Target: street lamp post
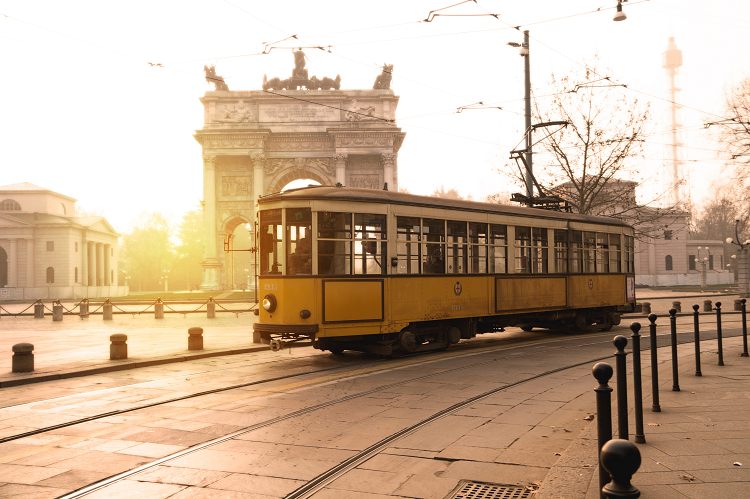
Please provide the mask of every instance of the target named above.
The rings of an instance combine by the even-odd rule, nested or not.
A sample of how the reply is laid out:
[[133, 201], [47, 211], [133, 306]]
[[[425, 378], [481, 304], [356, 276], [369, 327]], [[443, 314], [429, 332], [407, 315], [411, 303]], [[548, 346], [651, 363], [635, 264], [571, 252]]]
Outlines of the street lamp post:
[[526, 174], [525, 178], [526, 190], [526, 195], [530, 200], [533, 196], [533, 185], [532, 181], [533, 175], [532, 159], [531, 112], [531, 104], [530, 95], [531, 91], [530, 80], [530, 57], [529, 30], [524, 30], [524, 40], [522, 44], [515, 42], [509, 42], [506, 44], [515, 47], [520, 47], [519, 53], [524, 59], [524, 65], [525, 77], [524, 81], [525, 99], [525, 140]]
[[748, 248], [750, 245], [750, 239], [741, 244], [738, 232], [738, 227], [740, 220], [735, 220], [735, 239], [731, 238], [727, 238], [726, 241], [729, 244], [736, 244], [739, 248], [736, 259], [737, 261], [737, 279], [740, 298], [750, 298], [750, 270], [748, 262]]

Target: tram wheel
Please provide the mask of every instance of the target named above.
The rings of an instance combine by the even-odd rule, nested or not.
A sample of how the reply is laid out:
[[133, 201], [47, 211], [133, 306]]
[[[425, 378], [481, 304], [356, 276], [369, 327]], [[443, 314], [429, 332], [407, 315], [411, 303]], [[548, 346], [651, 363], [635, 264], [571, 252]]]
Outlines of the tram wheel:
[[333, 355], [342, 355], [344, 351], [344, 348], [342, 347], [333, 347], [328, 349]]
[[534, 327], [532, 326], [520, 326], [520, 329], [526, 332], [530, 332], [532, 331]]
[[611, 323], [609, 323], [599, 329], [601, 330], [599, 331], [606, 332], [610, 331], [613, 327], [614, 325]]

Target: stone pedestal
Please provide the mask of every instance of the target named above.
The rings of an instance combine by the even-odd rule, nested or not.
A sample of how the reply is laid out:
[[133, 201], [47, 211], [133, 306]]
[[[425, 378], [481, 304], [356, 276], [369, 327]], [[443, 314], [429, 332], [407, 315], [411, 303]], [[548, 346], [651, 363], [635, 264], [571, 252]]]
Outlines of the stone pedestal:
[[34, 318], [44, 318], [45, 313], [44, 306], [42, 303], [38, 303], [34, 305]]
[[203, 329], [199, 327], [193, 327], [188, 330], [189, 335], [188, 342], [188, 350], [203, 350]]
[[155, 306], [155, 318], [158, 319], [163, 319], [164, 317], [164, 304], [162, 303], [156, 303]]
[[103, 320], [113, 320], [113, 305], [109, 303], [105, 303], [103, 306]]
[[34, 369], [34, 353], [33, 355], [34, 345], [29, 343], [20, 343], [13, 345], [12, 349], [13, 353], [12, 360], [12, 372], [32, 372]]
[[216, 304], [210, 301], [207, 305], [207, 318], [215, 318], [216, 316], [215, 310]]
[[127, 335], [118, 333], [110, 336], [111, 345], [110, 348], [110, 360], [120, 360], [128, 358], [127, 343]]
[[80, 317], [83, 318], [88, 318], [89, 314], [89, 303], [87, 302], [81, 302], [79, 305], [79, 309]]
[[54, 304], [53, 307], [53, 321], [62, 321], [63, 319], [63, 308], [61, 304]]

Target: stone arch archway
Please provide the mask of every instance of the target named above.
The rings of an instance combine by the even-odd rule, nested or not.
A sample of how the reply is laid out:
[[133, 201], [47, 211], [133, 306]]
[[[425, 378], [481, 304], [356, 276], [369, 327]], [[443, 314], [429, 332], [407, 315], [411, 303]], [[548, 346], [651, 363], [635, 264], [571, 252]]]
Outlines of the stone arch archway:
[[293, 181], [297, 180], [308, 179], [313, 180], [321, 184], [330, 186], [335, 185], [335, 178], [330, 177], [312, 169], [302, 168], [296, 168], [280, 172], [270, 181], [267, 193], [279, 192], [287, 185]]
[[0, 287], [5, 287], [8, 283], [8, 256], [4, 248], [0, 247]]

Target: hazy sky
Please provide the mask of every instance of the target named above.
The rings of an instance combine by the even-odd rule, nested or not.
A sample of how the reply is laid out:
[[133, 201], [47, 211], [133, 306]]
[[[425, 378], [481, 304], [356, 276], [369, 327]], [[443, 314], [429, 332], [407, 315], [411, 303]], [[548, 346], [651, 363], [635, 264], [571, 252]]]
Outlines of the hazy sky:
[[[706, 196], [710, 180], [719, 174], [722, 163], [719, 148], [700, 124], [722, 114], [723, 90], [750, 73], [750, 60], [745, 53], [750, 41], [750, 2], [746, 0], [656, 0], [624, 3], [627, 21], [612, 22], [616, 0], [549, 0], [517, 1], [481, 0], [440, 12], [460, 14], [500, 13], [499, 20], [492, 17], [438, 17], [431, 23], [420, 22], [430, 11], [451, 5], [459, 0], [297, 1], [206, 0], [201, 2], [154, 0], [129, 2], [0, 0], [0, 59], [2, 66], [0, 128], [0, 185], [27, 181], [76, 198], [83, 207], [99, 210], [121, 231], [140, 210], [157, 210], [179, 216], [202, 198], [202, 151], [191, 135], [202, 126], [203, 112], [199, 99], [208, 88], [201, 68], [214, 62], [233, 90], [260, 89], [263, 75], [289, 77], [294, 61], [289, 51], [273, 50], [270, 55], [248, 55], [262, 52], [262, 42], [274, 42], [296, 33], [302, 46], [331, 45], [331, 53], [307, 48], [309, 72], [319, 77], [341, 75], [343, 89], [370, 89], [382, 63], [395, 64], [392, 88], [401, 97], [396, 119], [407, 135], [399, 156], [399, 184], [415, 193], [429, 193], [442, 184], [476, 197], [513, 189], [493, 170], [505, 164], [509, 149], [520, 141], [523, 124], [523, 59], [505, 42], [522, 40], [522, 34], [507, 24], [531, 30], [532, 83], [541, 95], [552, 72], [562, 75], [597, 52], [615, 80], [627, 84], [634, 97], [653, 101], [654, 131], [660, 131], [663, 102], [646, 95], [665, 96], [666, 78], [660, 62], [669, 36], [674, 36], [684, 58], [681, 74], [685, 142], [694, 202]], [[660, 169], [667, 135], [649, 137], [647, 159], [637, 168], [646, 172]], [[451, 112], [479, 100], [505, 109]], [[601, 8], [601, 12], [574, 16]]]

